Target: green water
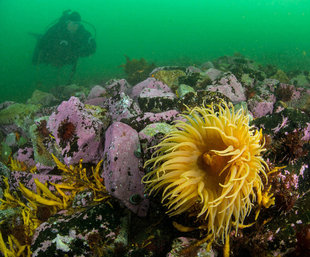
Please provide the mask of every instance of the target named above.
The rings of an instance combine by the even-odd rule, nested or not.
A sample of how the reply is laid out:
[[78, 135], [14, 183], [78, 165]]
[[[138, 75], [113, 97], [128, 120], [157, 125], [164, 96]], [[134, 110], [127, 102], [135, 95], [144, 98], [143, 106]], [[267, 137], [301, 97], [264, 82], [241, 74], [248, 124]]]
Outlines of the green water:
[[[144, 58], [149, 61], [154, 61], [157, 65], [198, 64], [225, 55], [231, 55], [238, 52], [258, 62], [265, 64], [273, 64], [285, 70], [310, 70], [310, 0], [304, 0], [190, 0], [136, 0], [132, 1], [122, 0], [0, 0], [0, 31], [1, 35], [0, 46], [0, 102], [10, 100], [22, 102], [27, 100], [36, 88], [47, 91], [53, 86], [63, 83], [63, 79], [68, 71], [64, 70], [58, 71], [54, 68], [42, 66], [38, 68], [31, 64], [32, 54], [36, 40], [27, 33], [43, 33], [50, 23], [61, 16], [62, 12], [67, 9], [76, 10], [81, 14], [83, 20], [88, 21], [96, 27], [97, 52], [91, 57], [80, 59], [74, 82], [81, 85], [95, 83], [111, 78], [124, 76], [122, 69], [117, 66], [125, 62], [124, 53], [131, 58]], [[91, 27], [86, 27], [91, 31]]]

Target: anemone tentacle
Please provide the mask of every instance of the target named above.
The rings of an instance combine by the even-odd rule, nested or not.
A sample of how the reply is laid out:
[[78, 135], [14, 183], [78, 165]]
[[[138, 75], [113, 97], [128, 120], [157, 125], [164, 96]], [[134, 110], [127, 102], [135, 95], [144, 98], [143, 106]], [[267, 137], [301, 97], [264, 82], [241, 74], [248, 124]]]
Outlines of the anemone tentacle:
[[146, 162], [145, 166], [150, 165], [152, 170], [144, 176], [143, 181], [150, 193], [162, 192], [162, 202], [168, 209], [167, 213], [171, 216], [183, 213], [196, 214], [198, 219], [214, 238], [221, 238], [224, 242], [232, 228], [238, 229], [252, 210], [254, 203], [259, 200], [257, 195], [262, 195], [264, 184], [268, 182], [267, 177], [268, 166], [261, 155], [265, 149], [262, 140], [262, 132], [254, 129], [249, 123], [249, 117], [242, 108], [235, 112], [233, 105], [225, 102], [217, 105], [189, 108], [186, 114], [182, 115], [183, 119], [176, 122], [174, 130], [167, 134], [157, 146], [152, 158]]

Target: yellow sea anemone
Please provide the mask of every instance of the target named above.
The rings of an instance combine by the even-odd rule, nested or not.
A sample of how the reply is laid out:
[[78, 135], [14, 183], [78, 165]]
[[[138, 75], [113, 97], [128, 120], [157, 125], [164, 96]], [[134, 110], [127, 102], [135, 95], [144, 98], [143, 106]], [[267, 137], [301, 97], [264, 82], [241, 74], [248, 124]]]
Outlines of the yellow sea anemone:
[[[157, 145], [157, 149], [150, 160], [146, 162], [145, 166], [152, 164], [152, 170], [142, 179], [150, 193], [162, 190], [162, 201], [168, 208], [167, 213], [171, 216], [186, 212], [197, 215], [198, 221], [204, 223], [204, 227], [213, 238], [220, 238], [224, 241], [229, 242], [227, 237], [232, 227], [237, 229], [243, 225], [245, 217], [249, 214], [255, 201], [262, 195], [263, 181], [267, 181], [266, 171], [268, 167], [261, 154], [264, 150], [262, 142], [262, 133], [249, 125], [249, 117], [242, 108], [235, 113], [233, 105], [224, 102], [220, 104], [193, 108], [184, 116], [185, 121], [177, 121], [175, 125], [176, 129], [170, 133]], [[262, 174], [265, 179], [261, 179]]]

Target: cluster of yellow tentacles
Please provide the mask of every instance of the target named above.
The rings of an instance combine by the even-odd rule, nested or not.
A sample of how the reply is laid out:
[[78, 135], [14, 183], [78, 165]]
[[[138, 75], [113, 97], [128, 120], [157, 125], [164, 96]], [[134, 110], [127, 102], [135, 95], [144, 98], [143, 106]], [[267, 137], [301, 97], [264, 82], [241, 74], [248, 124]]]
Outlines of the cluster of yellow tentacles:
[[[235, 111], [233, 104], [221, 103], [223, 104], [198, 107], [188, 110], [187, 114], [183, 115], [184, 120], [177, 121], [174, 130], [167, 134], [165, 138], [156, 146], [156, 150], [151, 159], [147, 161], [145, 165], [151, 165], [152, 170], [142, 179], [150, 193], [155, 192], [162, 192], [162, 201], [168, 208], [167, 213], [171, 216], [187, 213], [191, 216], [197, 216], [198, 228], [208, 231], [208, 236], [203, 240], [209, 242], [209, 248], [214, 240], [218, 238], [225, 242], [224, 251], [225, 256], [229, 256], [229, 232], [233, 229], [237, 230], [245, 226], [244, 221], [257, 201], [259, 207], [263, 205], [269, 207], [274, 202], [269, 190], [265, 191], [264, 187], [268, 182], [267, 174], [268, 166], [262, 157], [263, 147], [262, 132], [256, 130], [249, 125], [249, 117], [243, 109]], [[175, 223], [175, 225], [179, 230], [190, 231], [192, 228], [187, 228]]]
[[[34, 179], [36, 186], [36, 192], [31, 191], [19, 182], [19, 189], [27, 203], [18, 196], [16, 192], [10, 193], [8, 179], [4, 177], [5, 189], [3, 195], [3, 199], [0, 199], [0, 210], [14, 210], [14, 214], [18, 213], [22, 220], [23, 228], [23, 237], [25, 242], [21, 243], [13, 234], [6, 234], [4, 239], [0, 226], [0, 251], [6, 257], [27, 256], [31, 256], [30, 241], [35, 230], [42, 222], [38, 217], [38, 210], [43, 207], [47, 209], [49, 217], [61, 210], [70, 208], [77, 193], [87, 190], [93, 191], [93, 201], [97, 202], [105, 200], [109, 198], [102, 179], [99, 174], [102, 160], [94, 167], [88, 170], [82, 166], [82, 159], [77, 166], [67, 166], [62, 163], [53, 155], [54, 160], [59, 170], [63, 172], [63, 177], [62, 182], [58, 184], [54, 183], [41, 183], [38, 179]], [[21, 167], [18, 162], [11, 161], [11, 166], [16, 170]], [[52, 192], [49, 188], [55, 187], [56, 191]], [[6, 222], [4, 219], [0, 224]], [[11, 221], [13, 226], [14, 228], [14, 222]]]

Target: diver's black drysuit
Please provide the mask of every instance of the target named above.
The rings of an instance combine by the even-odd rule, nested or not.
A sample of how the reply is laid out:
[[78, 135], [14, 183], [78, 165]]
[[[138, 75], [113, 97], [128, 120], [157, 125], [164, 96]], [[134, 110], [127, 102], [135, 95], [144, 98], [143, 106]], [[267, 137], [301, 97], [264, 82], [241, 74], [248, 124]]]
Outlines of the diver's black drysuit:
[[66, 29], [67, 24], [65, 19], [61, 18], [56, 24], [49, 28], [46, 32], [42, 37], [38, 39], [33, 56], [32, 63], [35, 65], [43, 63], [52, 65], [58, 67], [65, 65], [73, 65], [72, 71], [75, 72], [77, 62], [79, 57], [85, 57], [90, 55], [94, 53], [96, 49], [96, 43], [90, 32], [87, 31], [81, 23], [78, 29], [75, 33], [71, 33]]

